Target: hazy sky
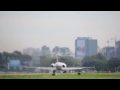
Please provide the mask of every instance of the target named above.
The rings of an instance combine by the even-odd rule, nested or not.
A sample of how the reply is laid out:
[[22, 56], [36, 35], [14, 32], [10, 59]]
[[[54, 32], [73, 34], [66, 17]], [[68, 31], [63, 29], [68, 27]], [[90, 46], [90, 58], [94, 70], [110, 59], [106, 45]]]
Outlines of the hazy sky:
[[[0, 52], [6, 51], [8, 52], [12, 52], [16, 50], [23, 51], [23, 49], [28, 48], [26, 47], [40, 48], [40, 50], [43, 45], [47, 45], [50, 49], [51, 50], [56, 46], [64, 47], [68, 47], [72, 50], [71, 51], [75, 52], [75, 39], [78, 37], [91, 37], [98, 40], [98, 46], [101, 48], [108, 45], [106, 41], [116, 37], [117, 40], [120, 40], [120, 11], [0, 11]], [[109, 43], [110, 46], [114, 46], [114, 41]]]

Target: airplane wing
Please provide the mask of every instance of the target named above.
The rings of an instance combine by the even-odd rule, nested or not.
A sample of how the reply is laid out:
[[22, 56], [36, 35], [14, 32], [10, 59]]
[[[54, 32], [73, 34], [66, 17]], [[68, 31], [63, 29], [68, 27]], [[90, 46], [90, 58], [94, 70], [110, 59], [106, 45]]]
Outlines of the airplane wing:
[[53, 67], [27, 67], [25, 68], [30, 69], [41, 70], [55, 70], [57, 68]]
[[53, 67], [36, 67], [36, 69], [47, 70], [55, 70], [57, 68]]
[[89, 69], [94, 69], [96, 67], [65, 67], [67, 68], [63, 68], [63, 70], [76, 70]]
[[[41, 70], [45, 71], [43, 70], [47, 71], [46, 70], [52, 71], [57, 69], [54, 67], [36, 67], [35, 71], [38, 72]], [[66, 67], [68, 68], [63, 68], [61, 69], [67, 71], [72, 70], [82, 70], [84, 68], [78, 67]]]
[[[64, 70], [76, 70], [89, 69], [94, 69], [94, 67], [67, 67], [65, 68], [61, 68]], [[57, 68], [53, 67], [36, 67], [36, 69], [47, 70], [55, 70]]]
[[[94, 69], [96, 67], [65, 67], [67, 68], [62, 68], [62, 70], [77, 70], [90, 69]], [[49, 70], [52, 71], [57, 69], [54, 67], [30, 67], [35, 69], [35, 71], [45, 70]]]

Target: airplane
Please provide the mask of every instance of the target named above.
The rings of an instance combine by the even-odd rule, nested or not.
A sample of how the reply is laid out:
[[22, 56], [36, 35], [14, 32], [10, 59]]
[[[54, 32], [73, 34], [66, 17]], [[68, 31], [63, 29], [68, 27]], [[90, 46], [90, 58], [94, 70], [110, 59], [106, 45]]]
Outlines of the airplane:
[[[57, 73], [55, 72], [58, 71], [63, 71], [63, 73], [66, 73], [67, 70], [82, 70], [82, 69], [95, 68], [93, 67], [67, 67], [67, 65], [63, 62], [59, 62], [58, 59], [58, 55], [56, 55], [57, 61], [56, 63], [52, 63], [51, 66], [52, 67], [37, 67], [36, 70], [41, 70], [39, 69], [44, 70], [53, 70], [53, 74]], [[79, 71], [78, 73], [80, 73]]]

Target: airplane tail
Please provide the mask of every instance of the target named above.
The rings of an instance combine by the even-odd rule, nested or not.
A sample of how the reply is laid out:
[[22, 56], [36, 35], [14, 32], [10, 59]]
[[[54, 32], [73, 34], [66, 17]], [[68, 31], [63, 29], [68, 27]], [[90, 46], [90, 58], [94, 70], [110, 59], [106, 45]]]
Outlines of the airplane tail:
[[57, 63], [58, 61], [58, 55], [56, 55], [57, 59]]

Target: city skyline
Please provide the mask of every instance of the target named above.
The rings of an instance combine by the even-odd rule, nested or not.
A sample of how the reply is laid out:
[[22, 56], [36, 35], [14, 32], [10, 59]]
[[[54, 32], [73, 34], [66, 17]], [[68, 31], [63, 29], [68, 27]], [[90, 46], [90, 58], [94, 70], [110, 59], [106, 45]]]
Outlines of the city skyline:
[[[21, 51], [21, 52], [26, 48], [32, 47], [33, 48], [40, 48], [40, 50], [43, 45], [49, 46], [51, 51], [55, 46], [66, 47], [67, 47], [73, 52], [75, 52], [75, 39], [78, 37], [92, 37], [92, 39], [97, 39], [99, 48], [102, 48], [108, 45], [107, 41], [111, 39], [116, 37], [117, 40], [120, 40], [120, 35], [119, 37], [120, 29], [119, 31], [120, 27], [119, 25], [120, 21], [120, 12], [118, 11], [0, 11], [0, 52], [6, 51], [8, 52], [12, 52], [16, 50]], [[109, 43], [109, 46], [114, 46], [115, 42], [114, 41]]]

